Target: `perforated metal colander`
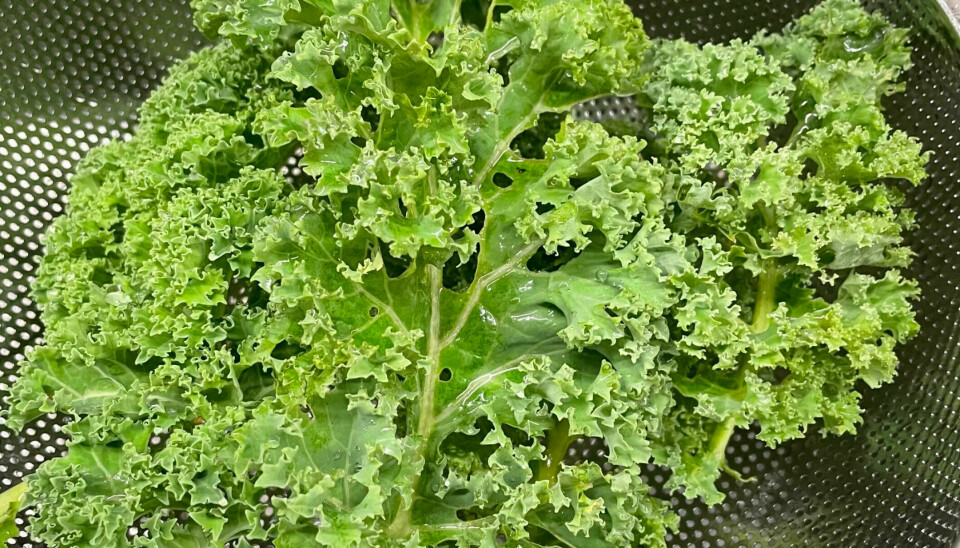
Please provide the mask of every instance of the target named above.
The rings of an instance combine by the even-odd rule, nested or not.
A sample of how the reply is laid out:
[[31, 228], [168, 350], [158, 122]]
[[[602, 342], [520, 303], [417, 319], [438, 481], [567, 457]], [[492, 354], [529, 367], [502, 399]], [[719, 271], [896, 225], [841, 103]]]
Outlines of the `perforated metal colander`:
[[[676, 547], [952, 547], [960, 534], [960, 183], [960, 41], [955, 30], [960, 7], [945, 0], [870, 0], [870, 7], [881, 10], [898, 25], [914, 29], [915, 68], [907, 74], [907, 93], [893, 97], [888, 106], [892, 124], [919, 138], [934, 155], [927, 184], [907, 192], [922, 229], [912, 235], [911, 247], [919, 254], [911, 273], [924, 289], [917, 316], [923, 328], [920, 337], [903, 350], [898, 382], [864, 397], [865, 423], [857, 436], [806, 439], [771, 451], [749, 433], [737, 434], [727, 451], [733, 467], [760, 478], [759, 483], [724, 483], [727, 502], [712, 509], [691, 501], [676, 500], [682, 528], [668, 540]], [[108, 140], [129, 137], [137, 108], [159, 82], [170, 64], [206, 43], [192, 27], [188, 0], [0, 0], [0, 367], [0, 395], [5, 396], [24, 352], [42, 336], [37, 310], [26, 296], [41, 252], [40, 235], [63, 209], [71, 172], [87, 150]], [[651, 35], [712, 42], [750, 36], [764, 27], [774, 31], [815, 4], [816, 0], [641, 0], [633, 3]], [[59, 417], [49, 416], [36, 421], [17, 436], [0, 426], [0, 491], [9, 488], [44, 461], [62, 453], [65, 443]], [[623, 101], [600, 101], [580, 113], [592, 119], [634, 115]], [[7, 545], [27, 548], [40, 546], [22, 534]], [[665, 480], [651, 467], [646, 481], [657, 487]], [[603, 448], [588, 445], [575, 450], [590, 453]]]

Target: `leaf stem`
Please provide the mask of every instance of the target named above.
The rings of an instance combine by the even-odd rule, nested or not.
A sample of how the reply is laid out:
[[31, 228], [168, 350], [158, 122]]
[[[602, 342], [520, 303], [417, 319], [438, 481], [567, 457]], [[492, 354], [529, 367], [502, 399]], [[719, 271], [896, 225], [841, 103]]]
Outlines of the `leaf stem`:
[[[758, 287], [752, 320], [751, 331], [755, 334], [764, 333], [770, 326], [770, 316], [776, 308], [776, 287], [778, 282], [779, 272], [776, 258], [767, 258], [761, 262], [761, 272], [758, 279]], [[761, 205], [760, 212], [768, 230], [776, 230], [777, 226], [775, 215], [771, 207], [767, 205]]]
[[485, 31], [491, 27], [493, 23], [494, 13], [498, 3], [497, 0], [492, 0], [489, 7], [488, 7], [485, 25], [483, 30]]
[[735, 418], [731, 416], [718, 425], [711, 438], [709, 448], [710, 453], [716, 458], [722, 468], [726, 466], [726, 458], [725, 454], [726, 448], [735, 430]]
[[536, 105], [504, 136], [498, 141], [491, 153], [487, 161], [483, 166], [476, 174], [473, 181], [473, 185], [479, 185], [485, 182], [487, 177], [510, 147], [513, 140], [529, 127], [538, 116], [542, 113], [542, 95]]
[[497, 268], [475, 279], [471, 288], [467, 302], [457, 319], [455, 324], [446, 335], [441, 344], [441, 348], [448, 346], [454, 342], [456, 337], [465, 325], [474, 309], [482, 296], [484, 290], [504, 276], [509, 274], [515, 270], [543, 245], [544, 239], [538, 239], [528, 244], [520, 250], [508, 261]]
[[0, 493], [0, 509], [6, 508], [14, 503], [21, 502], [27, 493], [27, 486], [26, 482], [22, 482]]
[[[429, 285], [431, 307], [427, 345], [427, 360], [419, 411], [418, 425], [417, 460], [424, 460], [435, 423], [435, 394], [440, 371], [439, 357], [442, 346], [440, 338], [440, 296], [442, 288], [442, 273], [438, 265], [427, 263], [425, 267]], [[412, 508], [403, 503], [387, 530], [387, 534], [395, 538], [405, 537], [410, 533]], [[415, 495], [422, 476], [422, 471], [417, 473], [412, 482], [413, 491]]]
[[758, 334], [765, 332], [769, 328], [771, 321], [771, 315], [776, 308], [776, 302], [775, 297], [779, 274], [777, 264], [775, 259], [765, 259], [762, 264], [762, 268], [758, 281], [758, 286], [751, 327], [751, 333]]
[[22, 504], [27, 494], [27, 483], [23, 481], [20, 483], [8, 489], [0, 494], [0, 523], [8, 522], [8, 520], [13, 520], [15, 516]]
[[735, 417], [731, 416], [718, 425], [714, 432], [710, 442], [709, 449], [710, 453], [716, 458], [720, 469], [738, 481], [747, 482], [754, 482], [757, 478], [749, 477], [745, 477], [738, 471], [729, 466], [726, 459], [726, 449], [733, 434], [736, 428]]
[[439, 266], [427, 263], [426, 268], [430, 289], [431, 309], [427, 350], [427, 368], [424, 378], [424, 385], [420, 408], [418, 427], [418, 434], [423, 438], [427, 438], [432, 431], [435, 417], [434, 407], [435, 403], [435, 394], [440, 371], [439, 364], [439, 355], [442, 348], [440, 337], [440, 295], [442, 287], [442, 276]]
[[568, 419], [562, 419], [551, 429], [546, 433], [546, 445], [544, 454], [545, 460], [541, 462], [538, 468], [536, 476], [536, 481], [544, 481], [554, 482], [560, 470], [562, 463], [570, 444], [575, 438], [569, 435], [570, 426]]
[[[776, 258], [767, 258], [762, 261], [757, 283], [757, 290], [752, 319], [751, 330], [752, 334], [760, 334], [766, 332], [771, 324], [771, 314], [776, 310], [776, 289], [779, 278], [779, 270]], [[731, 416], [726, 419], [716, 427], [710, 441], [709, 451], [715, 456], [721, 469], [736, 479], [742, 481], [753, 481], [753, 478], [744, 478], [740, 473], [729, 466], [726, 460], [726, 448], [736, 428], [735, 417]], [[759, 209], [766, 225], [770, 229], [776, 229], [776, 222], [773, 211], [769, 206], [764, 205]]]

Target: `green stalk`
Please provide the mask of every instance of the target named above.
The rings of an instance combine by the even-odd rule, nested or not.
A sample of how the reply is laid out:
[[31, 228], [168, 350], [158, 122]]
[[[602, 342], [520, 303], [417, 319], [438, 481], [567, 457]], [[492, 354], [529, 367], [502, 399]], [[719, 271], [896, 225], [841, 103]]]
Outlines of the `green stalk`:
[[[418, 460], [425, 458], [435, 423], [435, 399], [440, 370], [439, 357], [441, 349], [440, 328], [440, 296], [442, 288], [442, 273], [438, 265], [427, 263], [425, 267], [430, 289], [431, 303], [431, 310], [427, 348], [427, 370], [424, 375], [424, 383], [417, 427], [418, 443]], [[411, 529], [411, 508], [407, 504], [402, 505], [387, 531], [388, 535], [397, 538], [406, 537]], [[421, 472], [414, 477], [413, 484], [414, 497], [421, 479]]]
[[488, 8], [487, 13], [485, 24], [484, 31], [486, 31], [492, 26], [495, 8], [496, 8], [498, 3], [497, 0], [493, 0]]
[[15, 504], [19, 506], [27, 492], [27, 483], [22, 482], [0, 493], [0, 509], [5, 509], [10, 507]]
[[[757, 334], [765, 332], [770, 326], [771, 315], [776, 308], [776, 289], [779, 279], [779, 270], [776, 258], [767, 258], [761, 262], [761, 271], [758, 281], [758, 286], [751, 328], [752, 333]], [[764, 220], [767, 229], [774, 232], [777, 228], [775, 214], [769, 205], [761, 205], [760, 212]]]
[[[756, 334], [764, 333], [769, 329], [771, 322], [771, 315], [776, 309], [776, 290], [779, 279], [779, 269], [776, 259], [769, 258], [763, 260], [761, 264], [761, 272], [758, 278], [758, 285], [751, 326], [751, 333]], [[721, 469], [736, 479], [742, 481], [753, 481], [753, 478], [745, 478], [737, 471], [729, 467], [726, 460], [726, 448], [736, 428], [734, 417], [729, 417], [716, 427], [710, 441], [709, 450], [716, 458]], [[768, 228], [775, 229], [776, 221], [772, 210], [767, 206], [761, 206], [761, 213]]]
[[427, 361], [428, 368], [424, 376], [424, 384], [417, 431], [419, 436], [424, 440], [428, 438], [432, 432], [435, 418], [435, 396], [440, 370], [439, 357], [441, 349], [440, 326], [440, 295], [442, 288], [442, 273], [439, 266], [432, 264], [426, 264], [426, 270], [430, 286], [431, 304], [431, 312], [427, 345]]
[[735, 421], [733, 417], [729, 417], [717, 426], [711, 438], [709, 448], [709, 452], [717, 459], [722, 469], [726, 464], [725, 450], [735, 429]]
[[5, 541], [4, 530], [16, 530], [13, 521], [16, 515], [25, 499], [27, 492], [27, 486], [26, 482], [22, 482], [1, 493], [0, 494], [0, 527], [0, 542]]
[[758, 334], [765, 332], [770, 327], [771, 319], [771, 315], [776, 308], [775, 296], [779, 273], [777, 264], [774, 259], [767, 259], [762, 262], [762, 269], [759, 277], [757, 294], [751, 327], [751, 333]]
[[546, 437], [546, 445], [544, 454], [545, 460], [540, 463], [535, 479], [537, 481], [546, 480], [544, 481], [554, 482], [560, 470], [562, 463], [570, 444], [575, 438], [569, 435], [570, 426], [568, 419], [563, 419], [547, 432]]

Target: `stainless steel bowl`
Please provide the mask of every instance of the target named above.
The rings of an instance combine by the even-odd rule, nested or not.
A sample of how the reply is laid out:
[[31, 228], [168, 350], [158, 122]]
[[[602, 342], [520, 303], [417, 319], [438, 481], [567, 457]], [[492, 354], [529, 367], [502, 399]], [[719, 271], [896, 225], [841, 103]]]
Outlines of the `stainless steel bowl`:
[[[682, 517], [680, 530], [669, 541], [676, 547], [951, 547], [960, 534], [960, 145], [960, 4], [955, 0], [868, 0], [870, 7], [883, 11], [899, 25], [914, 28], [915, 68], [908, 74], [907, 93], [893, 98], [888, 106], [893, 124], [920, 138], [934, 154], [927, 183], [909, 191], [910, 205], [918, 211], [920, 227], [910, 242], [918, 257], [911, 274], [921, 281], [924, 296], [918, 307], [922, 335], [904, 350], [898, 382], [865, 395], [866, 422], [857, 436], [823, 439], [816, 435], [771, 451], [748, 433], [735, 437], [727, 457], [736, 468], [761, 480], [748, 485], [731, 480], [722, 488], [730, 494], [725, 504], [710, 508], [695, 501], [675, 501]], [[107, 140], [127, 137], [135, 124], [134, 112], [172, 63], [206, 42], [193, 28], [187, 0], [0, 0], [0, 366], [3, 372], [0, 393], [6, 392], [25, 350], [43, 335], [36, 309], [26, 295], [41, 251], [40, 237], [51, 220], [63, 210], [71, 171], [88, 149]], [[651, 35], [705, 42], [750, 36], [762, 28], [777, 29], [815, 4], [816, 0], [641, 0], [633, 3]], [[0, 427], [0, 491], [7, 488], [65, 447], [59, 417], [49, 416], [35, 422], [18, 436]], [[581, 115], [592, 119], [633, 115], [627, 102], [602, 100], [581, 110]], [[647, 480], [655, 486], [664, 483], [659, 471], [650, 467]], [[9, 546], [39, 546], [22, 535]], [[578, 450], [589, 453], [602, 448], [585, 445]]]

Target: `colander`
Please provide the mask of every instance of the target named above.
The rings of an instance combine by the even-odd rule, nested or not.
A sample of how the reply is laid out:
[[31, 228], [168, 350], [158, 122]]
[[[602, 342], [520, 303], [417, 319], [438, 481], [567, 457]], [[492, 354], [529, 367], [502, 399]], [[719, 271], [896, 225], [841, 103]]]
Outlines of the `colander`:
[[[917, 211], [920, 228], [911, 235], [910, 245], [918, 254], [910, 275], [919, 280], [924, 294], [918, 306], [921, 336], [903, 349], [898, 382], [865, 394], [865, 422], [856, 436], [822, 438], [815, 434], [772, 451], [756, 440], [753, 432], [737, 433], [728, 449], [728, 461], [745, 475], [759, 477], [758, 483], [721, 482], [728, 500], [712, 508], [695, 501], [673, 500], [681, 518], [680, 529], [667, 539], [672, 546], [688, 548], [757, 547], [953, 547], [960, 536], [960, 180], [960, 38], [957, 33], [960, 3], [955, 0], [868, 0], [869, 8], [881, 10], [897, 25], [912, 28], [915, 66], [907, 75], [907, 93], [892, 97], [886, 107], [893, 125], [919, 138], [934, 155], [925, 185], [908, 191], [909, 205]], [[0, 0], [0, 368], [0, 393], [4, 398], [26, 350], [43, 336], [36, 309], [27, 295], [42, 250], [40, 237], [54, 217], [63, 211], [71, 173], [79, 159], [91, 148], [109, 140], [128, 138], [136, 122], [134, 113], [171, 64], [207, 43], [192, 26], [188, 0]], [[631, 2], [651, 36], [682, 37], [699, 42], [745, 38], [764, 28], [776, 30], [817, 3], [813, 0], [643, 0]], [[31, 423], [19, 436], [0, 426], [0, 492], [21, 481], [22, 476], [64, 451], [63, 418], [50, 415]], [[595, 120], [636, 115], [627, 102], [606, 99], [583, 107], [578, 115]], [[644, 479], [664, 496], [662, 471], [650, 466]], [[40, 547], [23, 533], [7, 546]], [[604, 448], [584, 443], [570, 451], [588, 455]], [[21, 525], [31, 518], [28, 511], [17, 518]]]

